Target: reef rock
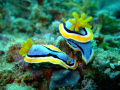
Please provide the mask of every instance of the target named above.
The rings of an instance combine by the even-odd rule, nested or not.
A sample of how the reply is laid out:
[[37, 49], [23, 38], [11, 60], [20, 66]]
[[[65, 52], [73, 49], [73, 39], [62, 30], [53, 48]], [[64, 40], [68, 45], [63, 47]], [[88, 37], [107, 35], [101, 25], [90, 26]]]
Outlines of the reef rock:
[[77, 71], [63, 70], [65, 69], [61, 70], [56, 70], [52, 73], [50, 81], [49, 90], [50, 90], [61, 87], [70, 86], [71, 87], [77, 84], [79, 79], [80, 79], [80, 76], [78, 72]]

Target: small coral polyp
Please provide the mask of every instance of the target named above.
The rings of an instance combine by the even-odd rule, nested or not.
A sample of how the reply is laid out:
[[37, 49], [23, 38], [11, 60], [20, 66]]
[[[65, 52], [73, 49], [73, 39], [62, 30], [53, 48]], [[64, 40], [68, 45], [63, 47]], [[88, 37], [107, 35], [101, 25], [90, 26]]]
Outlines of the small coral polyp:
[[59, 25], [59, 30], [61, 34], [64, 38], [68, 45], [75, 51], [81, 51], [82, 55], [82, 58], [87, 65], [92, 59], [94, 53], [91, 47], [91, 42], [90, 42], [93, 38], [93, 34], [90, 28], [92, 28], [92, 26], [87, 23], [93, 18], [91, 17], [87, 17], [89, 18], [85, 19], [85, 14], [83, 14], [85, 13], [81, 14], [81, 18], [79, 18], [77, 13], [75, 12], [73, 12], [73, 14], [74, 18], [72, 19], [68, 19], [66, 22], [65, 19], [63, 19], [64, 21], [65, 22]]

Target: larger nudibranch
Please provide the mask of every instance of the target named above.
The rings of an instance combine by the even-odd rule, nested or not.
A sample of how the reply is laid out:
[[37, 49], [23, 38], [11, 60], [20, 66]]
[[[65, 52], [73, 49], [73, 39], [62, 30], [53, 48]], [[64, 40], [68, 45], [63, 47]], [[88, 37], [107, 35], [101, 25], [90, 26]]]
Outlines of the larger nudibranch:
[[[29, 40], [26, 40], [31, 42], [29, 44], [31, 45], [28, 45], [27, 46], [28, 42], [25, 43], [25, 41], [22, 45], [21, 51], [20, 49], [19, 54], [24, 55], [26, 52], [27, 54], [24, 59], [25, 62], [32, 63], [49, 63], [62, 66], [63, 67], [67, 69], [75, 69], [77, 68], [77, 64], [76, 60], [75, 60], [72, 58], [71, 58], [68, 56], [66, 54], [56, 47], [52, 45], [32, 45], [31, 44], [32, 41], [28, 39]], [[27, 47], [22, 47], [24, 46], [25, 46]]]
[[60, 24], [59, 26], [59, 30], [61, 34], [67, 42], [70, 47], [76, 51], [79, 50], [82, 52], [82, 58], [86, 64], [88, 64], [92, 58], [93, 56], [93, 51], [91, 47], [91, 42], [90, 42], [93, 38], [93, 34], [90, 28], [93, 27], [87, 23], [93, 18], [91, 17], [87, 17], [89, 18], [85, 19], [85, 15], [84, 12], [81, 16], [81, 18], [79, 18], [77, 13], [75, 12], [73, 12], [74, 19], [68, 19], [68, 21], [65, 21], [65, 19], [64, 19], [64, 23]]

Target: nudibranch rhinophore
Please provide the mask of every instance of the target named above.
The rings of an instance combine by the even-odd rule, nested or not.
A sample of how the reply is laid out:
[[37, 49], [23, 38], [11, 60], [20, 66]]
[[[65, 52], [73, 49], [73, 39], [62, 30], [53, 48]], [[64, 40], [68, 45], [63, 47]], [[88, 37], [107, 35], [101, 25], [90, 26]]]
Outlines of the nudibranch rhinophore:
[[[32, 45], [26, 55], [24, 59], [25, 62], [32, 63], [43, 63], [41, 64], [45, 63], [49, 63], [61, 66], [67, 69], [76, 69], [77, 67], [77, 61], [72, 58], [71, 58], [66, 54], [56, 47], [52, 45]], [[25, 49], [23, 46], [21, 49]], [[26, 45], [24, 44], [24, 46], [28, 46]]]
[[81, 51], [82, 55], [82, 58], [87, 65], [91, 60], [93, 56], [94, 52], [92, 48], [91, 47], [91, 42], [90, 42], [93, 38], [93, 34], [90, 28], [93, 27], [88, 24], [88, 22], [93, 18], [91, 17], [87, 17], [89, 18], [85, 19], [85, 15], [84, 12], [81, 16], [81, 18], [79, 18], [77, 13], [75, 12], [73, 12], [74, 19], [68, 19], [66, 22], [64, 18], [64, 23], [60, 24], [59, 26], [59, 30], [61, 34], [64, 38], [67, 43], [73, 50], [77, 51]]

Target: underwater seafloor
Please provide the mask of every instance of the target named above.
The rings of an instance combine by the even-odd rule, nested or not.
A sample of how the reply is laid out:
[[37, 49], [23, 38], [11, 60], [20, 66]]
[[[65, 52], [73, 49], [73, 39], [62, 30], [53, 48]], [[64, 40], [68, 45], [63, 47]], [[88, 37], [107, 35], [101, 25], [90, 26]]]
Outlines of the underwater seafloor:
[[[120, 4], [120, 0], [0, 0], [0, 90], [119, 90], [120, 88], [120, 8], [119, 10]], [[92, 61], [87, 64], [82, 60], [80, 51], [76, 52], [69, 47], [66, 43], [59, 31], [59, 25], [63, 22], [62, 18], [64, 17], [66, 21], [70, 18], [73, 18], [72, 12], [77, 12], [79, 16], [83, 13], [85, 13], [86, 17], [92, 16], [92, 20], [88, 23], [93, 27], [91, 29], [93, 33], [93, 40], [91, 40], [93, 51], [94, 49], [94, 55]], [[42, 44], [50, 45], [54, 45], [69, 56], [73, 51], [74, 55], [73, 58], [77, 58], [78, 65], [76, 69], [74, 70], [63, 68], [59, 66], [53, 67], [48, 67], [44, 65], [29, 64], [24, 61], [24, 57], [18, 53], [21, 48], [21, 44], [25, 41], [26, 42], [29, 37], [33, 42], [35, 44], [44, 45]]]

